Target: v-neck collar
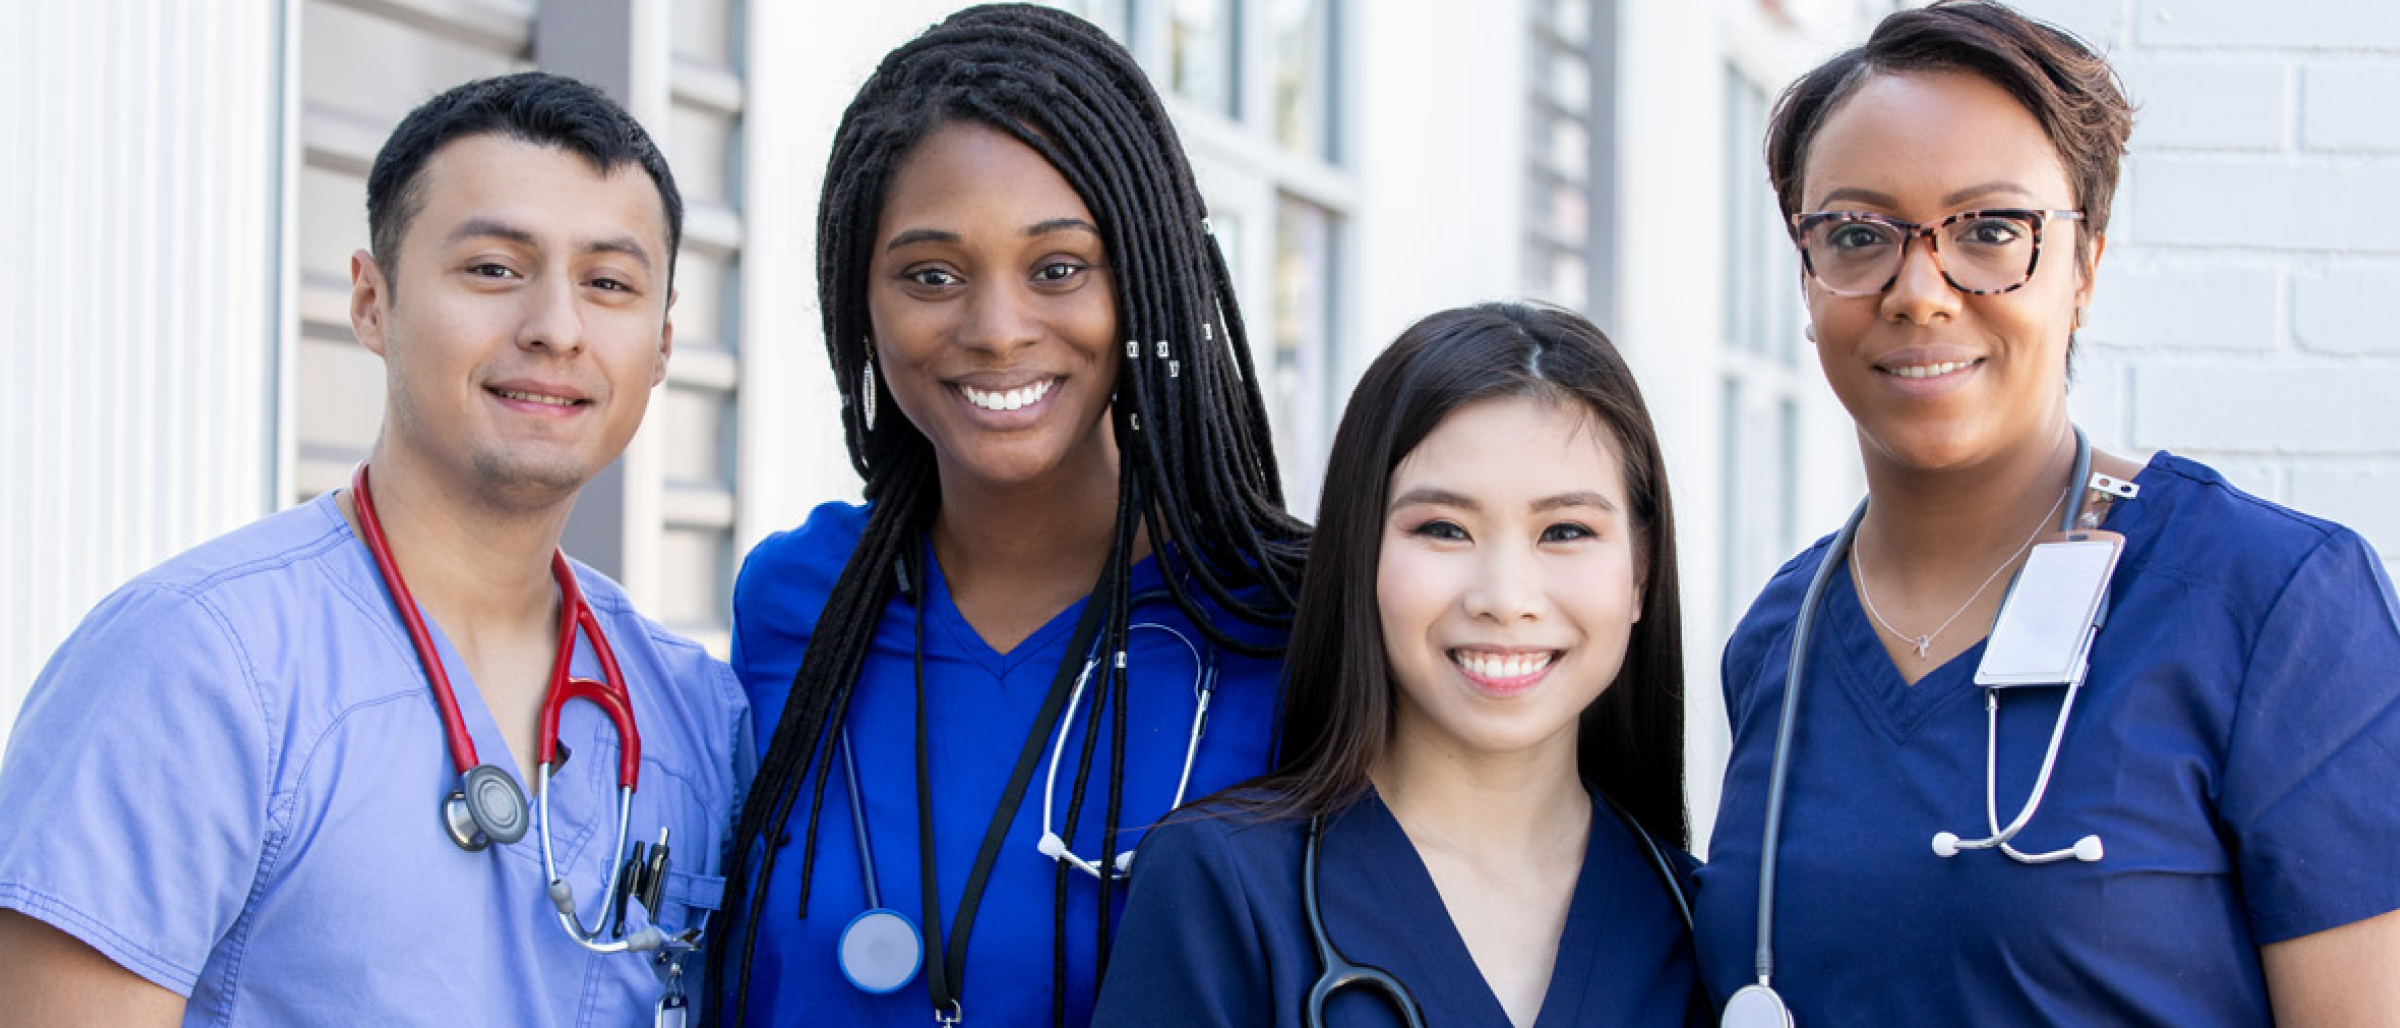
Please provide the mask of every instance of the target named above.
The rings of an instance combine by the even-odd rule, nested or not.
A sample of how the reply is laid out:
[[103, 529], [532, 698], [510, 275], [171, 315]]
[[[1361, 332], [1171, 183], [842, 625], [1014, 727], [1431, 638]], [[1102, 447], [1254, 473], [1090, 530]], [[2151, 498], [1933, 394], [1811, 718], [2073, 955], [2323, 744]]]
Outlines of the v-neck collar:
[[[919, 553], [925, 569], [924, 589], [927, 594], [926, 620], [930, 631], [938, 632], [952, 651], [997, 677], [1004, 676], [1026, 660], [1049, 656], [1061, 638], [1071, 634], [1092, 597], [1087, 591], [1006, 652], [995, 649], [965, 617], [956, 602], [928, 535], [921, 535]], [[1136, 562], [1129, 571], [1129, 596], [1162, 586], [1155, 553]]]
[[[1378, 793], [1371, 788], [1339, 821], [1355, 834], [1352, 844], [1336, 846], [1329, 829], [1326, 856], [1338, 866], [1325, 877], [1348, 881], [1375, 882], [1386, 898], [1375, 905], [1400, 912], [1423, 925], [1431, 925], [1437, 912], [1440, 930], [1418, 934], [1412, 943], [1401, 943], [1407, 964], [1389, 969], [1428, 1010], [1473, 1011], [1465, 1023], [1509, 1025], [1506, 1012], [1466, 943], [1418, 851]], [[1603, 819], [1615, 816], [1590, 796], [1593, 808], [1583, 857], [1541, 1006], [1532, 1028], [1551, 1028], [1578, 1023], [1590, 979], [1587, 967], [1568, 958], [1572, 955], [1597, 953], [1604, 948], [1603, 932], [1618, 901], [1619, 878]], [[1474, 968], [1473, 974], [1457, 973], [1460, 968]]]
[[1811, 662], [1811, 669], [1826, 669], [1866, 719], [1895, 742], [1906, 742], [1923, 725], [1960, 697], [1973, 695], [1972, 672], [1980, 662], [1987, 643], [1980, 639], [1912, 684], [1902, 676], [1859, 601], [1856, 586], [1846, 559], [1838, 569], [1819, 619], [1827, 644], [1835, 648], [1837, 660]]
[[[1819, 614], [1819, 631], [1838, 660], [1809, 660], [1810, 671], [1834, 678], [1861, 716], [1894, 742], [1903, 744], [1950, 705], [1980, 694], [1972, 679], [1988, 645], [1989, 626], [1976, 642], [1912, 684], [1902, 676], [1860, 602], [1848, 559], [1836, 570]], [[2139, 499], [2112, 504], [2100, 527], [2121, 533], [2141, 518]], [[2166, 458], [2162, 450], [2145, 463], [2135, 479], [2137, 486]], [[1825, 560], [1839, 558], [1828, 550]]]

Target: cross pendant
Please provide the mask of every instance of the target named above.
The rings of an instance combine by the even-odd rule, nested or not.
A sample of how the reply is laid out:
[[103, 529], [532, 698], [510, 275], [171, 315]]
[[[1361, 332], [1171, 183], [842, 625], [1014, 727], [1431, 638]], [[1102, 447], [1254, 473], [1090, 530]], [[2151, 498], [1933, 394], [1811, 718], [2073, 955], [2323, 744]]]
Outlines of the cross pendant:
[[1920, 659], [1926, 659], [1932, 638], [1929, 634], [1917, 637], [1914, 641], [1916, 655]]

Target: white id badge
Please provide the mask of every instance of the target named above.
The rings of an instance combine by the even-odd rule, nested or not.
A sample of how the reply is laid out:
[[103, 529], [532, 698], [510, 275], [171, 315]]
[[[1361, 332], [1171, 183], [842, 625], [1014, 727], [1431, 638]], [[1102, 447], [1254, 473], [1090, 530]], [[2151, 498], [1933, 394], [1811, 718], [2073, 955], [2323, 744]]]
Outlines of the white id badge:
[[2011, 585], [1992, 628], [1974, 682], [1986, 687], [2079, 685], [2106, 593], [2124, 541], [2120, 534], [2099, 530], [2078, 530], [2035, 546]]

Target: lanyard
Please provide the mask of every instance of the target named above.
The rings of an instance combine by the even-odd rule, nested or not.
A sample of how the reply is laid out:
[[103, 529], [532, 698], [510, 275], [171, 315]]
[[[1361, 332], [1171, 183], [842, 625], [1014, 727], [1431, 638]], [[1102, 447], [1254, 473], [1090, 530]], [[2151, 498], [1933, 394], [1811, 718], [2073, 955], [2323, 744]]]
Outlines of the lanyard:
[[1063, 661], [1032, 725], [1004, 793], [994, 811], [965, 888], [954, 927], [947, 934], [943, 928], [935, 858], [933, 800], [930, 784], [924, 667], [924, 610], [929, 601], [924, 588], [923, 561], [931, 558], [924, 554], [909, 572], [914, 624], [912, 667], [915, 689], [915, 755], [923, 915], [930, 930], [933, 953], [926, 964], [928, 989], [937, 1025], [954, 1026], [963, 1021], [964, 961], [981, 900], [1007, 832], [1038, 765], [1047, 734], [1042, 728], [1060, 717], [1079, 668], [1070, 655], [1084, 651], [1098, 627], [1104, 592], [1114, 585], [1105, 581], [1091, 594], [1067, 648], [1070, 659]]

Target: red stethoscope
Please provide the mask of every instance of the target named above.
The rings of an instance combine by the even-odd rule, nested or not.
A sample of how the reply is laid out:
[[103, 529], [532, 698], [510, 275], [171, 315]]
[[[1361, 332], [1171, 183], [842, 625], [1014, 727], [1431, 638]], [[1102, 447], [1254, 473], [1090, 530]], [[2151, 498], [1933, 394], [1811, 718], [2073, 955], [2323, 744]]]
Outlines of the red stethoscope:
[[[554, 550], [551, 568], [562, 598], [560, 637], [540, 718], [534, 811], [549, 895], [568, 934], [584, 948], [606, 953], [689, 947], [698, 934], [687, 931], [671, 938], [653, 925], [626, 937], [619, 901], [639, 897], [654, 918], [668, 873], [666, 832], [645, 860], [638, 842], [630, 865], [626, 859], [630, 806], [640, 766], [640, 742], [624, 677], [612, 649], [562, 552]], [[598, 928], [586, 928], [578, 918], [571, 885], [559, 874], [554, 860], [549, 805], [551, 776], [558, 762], [558, 724], [565, 702], [581, 699], [602, 708], [620, 736], [616, 848], [607, 868], [623, 868], [608, 892]], [[527, 801], [513, 777], [497, 766], [480, 762], [443, 664], [391, 553], [370, 494], [368, 468], [363, 462], [354, 473], [352, 487], [362, 534], [417, 654], [441, 717], [459, 784], [442, 801], [442, 824], [453, 842], [469, 852], [518, 841], [527, 830]], [[569, 675], [578, 630], [589, 636], [603, 670], [603, 682]], [[604, 942], [601, 934], [613, 924], [615, 938]]]

